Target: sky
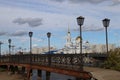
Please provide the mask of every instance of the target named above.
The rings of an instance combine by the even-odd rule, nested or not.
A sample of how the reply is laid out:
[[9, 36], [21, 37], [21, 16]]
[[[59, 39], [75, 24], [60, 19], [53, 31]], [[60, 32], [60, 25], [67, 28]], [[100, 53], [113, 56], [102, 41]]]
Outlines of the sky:
[[77, 25], [76, 17], [82, 16], [85, 18], [84, 23], [82, 27], [82, 31], [83, 43], [86, 41], [89, 41], [89, 43], [94, 44], [105, 44], [105, 29], [103, 26], [102, 21], [105, 17], [106, 18], [110, 19], [110, 24], [108, 28], [108, 41], [110, 44], [114, 44], [119, 47], [120, 41], [120, 35], [119, 37], [120, 31], [120, 26], [119, 28], [120, 22], [120, 0], [0, 0], [0, 41], [3, 42], [2, 47], [2, 52], [7, 51], [8, 51], [8, 39], [12, 39], [12, 45], [14, 45], [16, 49], [19, 49], [21, 46], [24, 50], [25, 49], [29, 50], [29, 34], [28, 36], [29, 30], [33, 32], [32, 42], [32, 46], [35, 47], [35, 46], [40, 47], [47, 47], [48, 43], [46, 32], [51, 32], [52, 34], [50, 39], [51, 41], [51, 46], [54, 46], [58, 48], [58, 49], [63, 48], [66, 42], [66, 37], [69, 26], [71, 33], [72, 40], [75, 40], [76, 37], [79, 36], [79, 25]]

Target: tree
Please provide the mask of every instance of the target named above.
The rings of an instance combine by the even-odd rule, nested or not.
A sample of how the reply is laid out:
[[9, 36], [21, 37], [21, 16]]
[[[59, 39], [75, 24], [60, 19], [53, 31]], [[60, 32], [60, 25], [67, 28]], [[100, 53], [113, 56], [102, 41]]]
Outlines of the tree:
[[120, 71], [120, 48], [116, 48], [116, 49], [109, 51], [109, 55], [106, 61], [105, 60], [103, 67], [104, 65], [104, 68], [117, 70]]

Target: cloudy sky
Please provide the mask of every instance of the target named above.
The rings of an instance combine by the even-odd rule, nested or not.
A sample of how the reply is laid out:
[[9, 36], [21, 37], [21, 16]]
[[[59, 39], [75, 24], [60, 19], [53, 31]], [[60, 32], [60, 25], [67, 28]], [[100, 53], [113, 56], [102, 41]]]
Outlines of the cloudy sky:
[[79, 26], [77, 25], [76, 18], [79, 16], [84, 16], [85, 18], [84, 24], [82, 28], [83, 34], [83, 39], [84, 41], [88, 41], [92, 44], [105, 44], [105, 31], [103, 26], [102, 21], [105, 17], [110, 19], [110, 24], [108, 28], [109, 42], [110, 43], [116, 44], [118, 47], [120, 43], [120, 35], [119, 37], [120, 31], [120, 26], [119, 28], [120, 22], [120, 0], [0, 0], [0, 41], [4, 42], [2, 49], [6, 51], [8, 50], [8, 39], [11, 38], [12, 40], [12, 45], [15, 45], [16, 48], [22, 47], [24, 50], [24, 48], [29, 49], [29, 38], [28, 33], [29, 31], [33, 31], [33, 46], [37, 46], [41, 47], [43, 46], [47, 46], [47, 38], [46, 34], [47, 32], [51, 32], [52, 33], [51, 40], [51, 44], [52, 46], [56, 46], [58, 48], [62, 48], [64, 45], [66, 41], [65, 42], [65, 37], [69, 26], [71, 33], [71, 35], [73, 39], [79, 35]]

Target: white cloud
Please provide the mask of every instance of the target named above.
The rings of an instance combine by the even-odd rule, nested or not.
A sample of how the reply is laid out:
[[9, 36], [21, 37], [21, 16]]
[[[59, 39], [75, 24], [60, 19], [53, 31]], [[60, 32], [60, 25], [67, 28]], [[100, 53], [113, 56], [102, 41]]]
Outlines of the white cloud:
[[[97, 32], [95, 31], [99, 32], [97, 31], [103, 31], [104, 29], [104, 27], [100, 27], [93, 25], [89, 25], [91, 26], [83, 26], [82, 29], [83, 32]], [[79, 31], [79, 28], [75, 29], [72, 30], [74, 31]]]
[[21, 30], [17, 31], [14, 33], [8, 35], [12, 36], [19, 36], [20, 37], [28, 34], [27, 31]]
[[18, 18], [14, 20], [13, 23], [16, 23], [20, 25], [25, 24], [27, 24], [31, 27], [37, 27], [43, 24], [42, 21], [42, 19], [40, 18]]

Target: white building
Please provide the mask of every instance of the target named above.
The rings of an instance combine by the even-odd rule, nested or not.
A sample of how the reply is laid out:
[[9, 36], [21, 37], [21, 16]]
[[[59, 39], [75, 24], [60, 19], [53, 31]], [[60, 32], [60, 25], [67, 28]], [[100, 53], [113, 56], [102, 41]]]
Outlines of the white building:
[[[44, 54], [44, 53], [49, 51], [48, 47], [33, 47], [32, 50], [32, 54]], [[56, 50], [56, 48], [54, 47], [50, 47], [50, 51]]]
[[[72, 40], [70, 30], [68, 29], [66, 41], [66, 43], [63, 49], [62, 49], [64, 54], [79, 54], [80, 52], [80, 43], [81, 37], [80, 36], [76, 37], [75, 41], [70, 41]], [[106, 51], [106, 44], [90, 44], [87, 40], [86, 42], [82, 44], [82, 53], [105, 53]], [[108, 44], [108, 50], [114, 49], [115, 47], [115, 45], [113, 44]]]
[[[74, 39], [74, 41], [72, 41], [70, 30], [68, 29], [66, 40], [66, 44], [65, 44], [64, 48], [60, 49], [61, 50], [56, 50], [56, 47], [51, 47], [50, 50], [53, 51], [57, 51], [53, 53], [56, 54], [62, 54], [60, 53], [69, 54], [80, 54], [80, 43], [81, 37], [79, 36]], [[106, 44], [91, 44], [87, 41], [83, 43], [82, 46], [82, 53], [105, 53], [106, 51]], [[48, 47], [35, 47], [33, 48], [32, 49], [32, 54], [43, 54], [47, 52], [48, 52]], [[114, 49], [115, 47], [115, 45], [113, 44], [108, 44], [108, 50]]]

